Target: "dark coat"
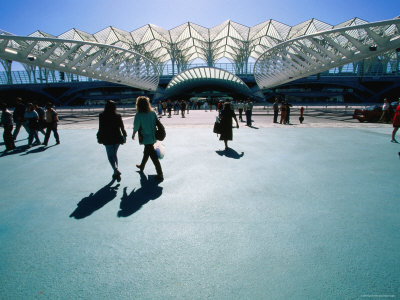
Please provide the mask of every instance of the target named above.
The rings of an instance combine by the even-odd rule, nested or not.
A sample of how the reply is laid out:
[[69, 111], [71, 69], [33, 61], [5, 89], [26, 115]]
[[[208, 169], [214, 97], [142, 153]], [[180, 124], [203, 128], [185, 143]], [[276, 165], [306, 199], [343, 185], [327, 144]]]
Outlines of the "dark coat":
[[97, 134], [98, 142], [102, 144], [107, 145], [123, 144], [124, 140], [123, 135], [125, 136], [127, 135], [124, 129], [123, 124], [122, 118], [120, 114], [110, 115], [102, 113], [99, 116], [99, 130]]
[[235, 112], [231, 109], [227, 109], [229, 110], [223, 109], [220, 115], [221, 131], [220, 140], [233, 140], [232, 124], [232, 120], [235, 116], [236, 118]]

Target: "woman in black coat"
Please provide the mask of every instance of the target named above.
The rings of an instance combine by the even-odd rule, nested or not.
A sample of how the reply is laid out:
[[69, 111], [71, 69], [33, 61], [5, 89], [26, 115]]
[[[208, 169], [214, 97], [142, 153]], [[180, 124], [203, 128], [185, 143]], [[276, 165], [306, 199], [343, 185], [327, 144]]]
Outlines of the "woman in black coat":
[[236, 115], [232, 108], [230, 103], [226, 102], [223, 107], [223, 109], [221, 113], [220, 114], [220, 121], [221, 131], [220, 140], [223, 140], [225, 144], [225, 150], [228, 150], [228, 139], [230, 142], [233, 138], [232, 125], [232, 118], [234, 119], [236, 123], [236, 127], [239, 128], [239, 124], [237, 120]]
[[112, 178], [117, 180], [118, 182], [121, 181], [121, 173], [118, 168], [118, 163], [117, 152], [120, 145], [126, 142], [126, 138], [127, 134], [125, 130], [121, 115], [116, 113], [116, 105], [114, 101], [108, 100], [106, 104], [103, 112], [99, 116], [99, 129], [97, 134], [98, 142], [105, 145], [106, 150], [108, 159], [114, 171]]

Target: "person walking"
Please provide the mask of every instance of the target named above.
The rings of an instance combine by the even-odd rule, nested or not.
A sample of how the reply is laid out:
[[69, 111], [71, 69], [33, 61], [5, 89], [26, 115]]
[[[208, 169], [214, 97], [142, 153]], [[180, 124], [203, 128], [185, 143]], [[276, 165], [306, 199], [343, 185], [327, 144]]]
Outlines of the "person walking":
[[112, 100], [108, 100], [105, 105], [104, 111], [99, 115], [99, 129], [97, 134], [98, 142], [104, 145], [106, 149], [107, 156], [110, 164], [114, 172], [111, 178], [116, 179], [119, 183], [121, 180], [121, 173], [118, 167], [118, 159], [117, 155], [118, 149], [120, 145], [125, 143], [127, 134], [125, 130], [121, 115], [117, 113], [116, 103]]
[[224, 103], [223, 108], [220, 114], [220, 125], [221, 131], [220, 140], [223, 140], [225, 145], [225, 150], [228, 150], [228, 141], [232, 141], [233, 139], [232, 123], [232, 119], [234, 119], [236, 123], [236, 127], [239, 128], [239, 124], [236, 115], [229, 102], [225, 102], [227, 103]]
[[137, 112], [134, 119], [134, 127], [132, 137], [133, 141], [137, 132], [139, 132], [139, 143], [144, 145], [144, 149], [143, 156], [141, 163], [135, 166], [141, 171], [139, 172], [143, 172], [149, 157], [150, 157], [156, 169], [157, 175], [157, 179], [161, 181], [164, 179], [162, 169], [158, 157], [154, 148], [154, 145], [156, 141], [155, 135], [156, 131], [156, 126], [157, 116], [151, 108], [149, 98], [145, 96], [138, 96], [136, 103], [136, 110]]
[[9, 151], [15, 149], [15, 145], [14, 140], [12, 133], [13, 127], [13, 120], [12, 113], [8, 110], [6, 105], [5, 103], [1, 103], [1, 110], [2, 112], [0, 124], [4, 127], [3, 137], [4, 143], [6, 148], [5, 151]]
[[25, 120], [27, 120], [29, 129], [28, 146], [29, 147], [33, 146], [32, 145], [33, 140], [35, 137], [35, 145], [41, 145], [41, 142], [38, 135], [38, 131], [39, 125], [38, 126], [39, 117], [37, 113], [34, 109], [34, 105], [32, 103], [28, 103], [27, 108], [27, 110], [24, 115]]
[[390, 104], [386, 97], [384, 100], [384, 103], [382, 107], [382, 113], [378, 122], [383, 122], [387, 123], [389, 119], [389, 112]]
[[168, 117], [169, 118], [171, 118], [171, 114], [173, 105], [170, 99], [169, 101], [168, 99], [167, 103]]
[[57, 130], [59, 118], [57, 113], [54, 109], [52, 103], [51, 104], [50, 102], [46, 104], [46, 130], [44, 144], [46, 147], [48, 144], [49, 138], [52, 131], [57, 145], [61, 143], [60, 142], [59, 135]]
[[284, 122], [285, 120], [285, 124], [290, 124], [290, 109], [291, 111], [290, 107], [292, 107], [292, 104], [288, 103], [288, 100], [285, 101], [286, 111], [286, 116]]
[[243, 112], [244, 104], [242, 100], [240, 100], [238, 104], [239, 119], [242, 123], [243, 122], [243, 118], [242, 116]]
[[273, 113], [274, 111], [273, 123], [278, 123], [277, 120], [279, 112], [279, 98], [277, 97], [276, 96], [275, 101], [273, 104]]
[[394, 128], [392, 132], [392, 137], [391, 142], [398, 143], [396, 139], [395, 140], [395, 136], [400, 126], [400, 97], [399, 99], [399, 103], [396, 109], [393, 120], [393, 126]]
[[37, 113], [39, 118], [38, 123], [38, 132], [41, 132], [44, 136], [45, 134], [44, 128], [46, 127], [45, 115], [45, 112], [43, 108], [39, 106], [37, 102], [34, 102], [33, 105], [34, 105], [34, 109]]
[[246, 125], [250, 127], [252, 126], [252, 119], [251, 121], [252, 115], [253, 103], [249, 100], [251, 99], [247, 99], [245, 114], [246, 114]]
[[280, 120], [280, 124], [283, 124], [281, 123], [285, 124], [286, 118], [286, 109], [287, 109], [286, 105], [284, 101], [282, 101], [280, 108], [281, 113]]
[[165, 116], [166, 115], [167, 105], [166, 101], [164, 101], [166, 100], [162, 101], [162, 105], [163, 115]]
[[300, 109], [300, 114], [299, 118], [300, 124], [302, 124], [304, 120], [304, 109], [303, 105]]
[[186, 103], [185, 100], [181, 100], [180, 106], [181, 114], [182, 118], [185, 118], [186, 107]]
[[15, 108], [13, 112], [13, 119], [15, 124], [15, 128], [13, 133], [13, 137], [15, 141], [16, 140], [20, 130], [21, 126], [23, 126], [29, 135], [29, 128], [26, 121], [25, 120], [24, 115], [26, 111], [26, 107], [21, 98], [17, 96], [16, 100], [16, 104]]

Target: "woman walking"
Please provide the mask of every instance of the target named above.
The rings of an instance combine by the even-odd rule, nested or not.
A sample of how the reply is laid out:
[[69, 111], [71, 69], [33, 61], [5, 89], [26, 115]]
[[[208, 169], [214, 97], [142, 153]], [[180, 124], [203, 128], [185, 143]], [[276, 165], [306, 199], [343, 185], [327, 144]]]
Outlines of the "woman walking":
[[162, 169], [157, 155], [153, 145], [156, 141], [155, 135], [156, 131], [156, 125], [157, 117], [150, 105], [150, 101], [148, 97], [144, 96], [138, 96], [136, 103], [136, 110], [137, 112], [134, 119], [134, 128], [132, 137], [133, 141], [137, 132], [139, 132], [139, 143], [144, 145], [144, 150], [142, 159], [141, 164], [135, 166], [140, 169], [140, 172], [143, 172], [148, 159], [150, 157], [156, 169], [157, 175], [157, 179], [162, 181], [164, 179]]
[[228, 139], [230, 142], [233, 138], [232, 125], [232, 118], [234, 119], [236, 123], [236, 127], [239, 128], [239, 124], [236, 115], [229, 102], [226, 102], [223, 107], [223, 109], [220, 115], [221, 131], [220, 140], [223, 140], [225, 145], [225, 150], [228, 150]]
[[117, 114], [115, 101], [108, 100], [105, 106], [104, 110], [99, 116], [99, 129], [97, 134], [98, 142], [104, 145], [106, 149], [108, 159], [112, 168], [114, 172], [112, 178], [117, 180], [119, 183], [121, 180], [121, 173], [118, 168], [118, 161], [117, 152], [120, 145], [125, 143], [127, 134], [125, 130], [121, 115]]
[[393, 126], [394, 128], [392, 132], [392, 137], [391, 142], [397, 143], [397, 140], [395, 138], [397, 132], [400, 126], [400, 97], [399, 99], [399, 103], [396, 109], [395, 114], [393, 120]]

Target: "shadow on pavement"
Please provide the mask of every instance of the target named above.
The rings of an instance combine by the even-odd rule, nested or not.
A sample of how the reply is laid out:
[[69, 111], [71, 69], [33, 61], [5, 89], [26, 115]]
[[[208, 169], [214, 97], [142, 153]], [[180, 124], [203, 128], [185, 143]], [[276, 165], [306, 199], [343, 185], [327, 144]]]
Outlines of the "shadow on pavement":
[[228, 150], [217, 150], [216, 153], [221, 156], [225, 156], [229, 158], [238, 159], [242, 158], [244, 156], [244, 152], [240, 152], [242, 153], [240, 155], [238, 152], [231, 148], [226, 149]]
[[13, 150], [7, 151], [3, 151], [0, 156], [2, 157], [5, 156], [18, 154], [24, 152], [25, 152], [28, 148], [29, 150], [28, 145], [24, 145], [22, 146], [18, 146]]
[[117, 191], [119, 187], [119, 184], [113, 187], [112, 184], [116, 181], [112, 179], [112, 181], [102, 188], [95, 193], [91, 193], [88, 197], [83, 198], [77, 205], [77, 208], [73, 211], [69, 217], [72, 217], [76, 219], [82, 219], [89, 216], [95, 211], [101, 208], [109, 202], [113, 200], [117, 195]]
[[155, 200], [161, 196], [163, 188], [159, 186], [159, 182], [156, 178], [156, 176], [150, 176], [146, 177], [143, 173], [139, 172], [140, 176], [140, 181], [141, 187], [136, 190], [134, 188], [128, 196], [127, 190], [126, 186], [123, 191], [123, 195], [121, 199], [120, 207], [120, 211], [118, 213], [118, 217], [127, 217], [133, 214], [141, 209], [143, 205], [147, 203], [151, 200]]

